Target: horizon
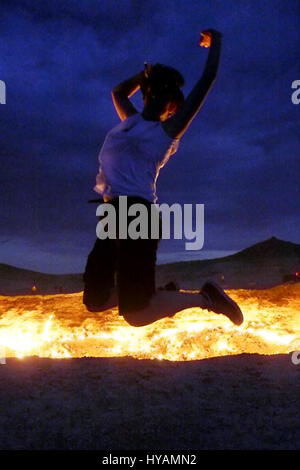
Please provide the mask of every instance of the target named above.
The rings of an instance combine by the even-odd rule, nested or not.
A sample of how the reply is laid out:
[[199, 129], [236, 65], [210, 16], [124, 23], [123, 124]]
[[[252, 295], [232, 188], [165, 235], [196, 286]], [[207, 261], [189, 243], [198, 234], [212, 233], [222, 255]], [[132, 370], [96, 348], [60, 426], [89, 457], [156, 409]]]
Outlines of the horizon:
[[[159, 260], [159, 253], [158, 256], [157, 265], [164, 265], [182, 262], [202, 261], [219, 259], [239, 253], [245, 250], [264, 243], [274, 240], [278, 241], [282, 243], [291, 243], [294, 245], [300, 245], [300, 244], [295, 243], [288, 240], [283, 240], [273, 236], [267, 239], [259, 241], [249, 246], [248, 245], [244, 247], [239, 250], [209, 250], [189, 251], [185, 250], [180, 252], [167, 253], [169, 252], [163, 253]], [[84, 266], [81, 270], [73, 271], [64, 271], [64, 272], [40, 270], [36, 269], [34, 265], [30, 266], [18, 265], [17, 264], [13, 265], [6, 262], [0, 261], [0, 265], [6, 265], [13, 268], [22, 269], [39, 273], [43, 274], [56, 275], [82, 274], [84, 270]], [[197, 257], [201, 252], [204, 256]]]

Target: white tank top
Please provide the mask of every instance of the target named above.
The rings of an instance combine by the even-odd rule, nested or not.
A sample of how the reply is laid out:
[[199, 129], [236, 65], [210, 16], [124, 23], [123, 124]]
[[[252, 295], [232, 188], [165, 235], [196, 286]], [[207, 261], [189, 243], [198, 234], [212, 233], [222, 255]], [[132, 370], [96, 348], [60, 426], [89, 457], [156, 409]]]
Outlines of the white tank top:
[[99, 172], [96, 178], [96, 183], [94, 190], [104, 197], [116, 197], [122, 195], [142, 197], [152, 202], [156, 202], [156, 181], [160, 170], [172, 155], [177, 151], [179, 140], [170, 138], [163, 129], [160, 121], [146, 121], [141, 114], [138, 113], [131, 116], [114, 127], [107, 135], [100, 151], [99, 158], [100, 165]]

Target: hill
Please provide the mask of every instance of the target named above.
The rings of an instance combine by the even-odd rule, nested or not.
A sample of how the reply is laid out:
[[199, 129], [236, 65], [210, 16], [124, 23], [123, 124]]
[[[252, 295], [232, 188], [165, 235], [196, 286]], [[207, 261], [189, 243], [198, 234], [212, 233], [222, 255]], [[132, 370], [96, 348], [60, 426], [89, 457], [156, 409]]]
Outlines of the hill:
[[[173, 263], [157, 266], [157, 286], [163, 285], [170, 281], [176, 281], [180, 287], [188, 289], [200, 288], [203, 282], [208, 279], [213, 279], [220, 283], [226, 288], [268, 288], [282, 283], [283, 277], [296, 271], [300, 271], [300, 245], [273, 237], [253, 245], [233, 255], [215, 259]], [[33, 285], [37, 286], [37, 293], [56, 293], [77, 292], [83, 289], [82, 274], [48, 274], [19, 268], [4, 264], [0, 264], [0, 294], [5, 295], [30, 294]]]
[[165, 279], [169, 280], [177, 281], [181, 287], [188, 288], [199, 288], [204, 281], [208, 279], [213, 279], [220, 283], [225, 287], [236, 288], [268, 288], [282, 283], [283, 277], [296, 271], [300, 271], [300, 245], [285, 241], [273, 237], [269, 239], [251, 246], [235, 254], [217, 259], [174, 263], [160, 266], [158, 270], [158, 283], [164, 282]]
[[19, 268], [5, 264], [0, 264], [0, 294], [5, 295], [19, 295], [32, 293], [32, 287], [36, 285], [37, 293], [67, 293], [82, 291], [82, 274], [50, 274]]

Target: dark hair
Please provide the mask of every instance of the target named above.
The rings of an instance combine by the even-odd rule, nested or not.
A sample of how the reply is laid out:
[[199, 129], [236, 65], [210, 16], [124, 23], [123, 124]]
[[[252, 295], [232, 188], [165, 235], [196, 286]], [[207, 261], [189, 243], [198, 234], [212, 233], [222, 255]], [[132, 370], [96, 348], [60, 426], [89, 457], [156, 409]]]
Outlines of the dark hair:
[[164, 94], [168, 94], [172, 100], [180, 105], [184, 99], [183, 93], [180, 89], [184, 84], [184, 79], [180, 72], [172, 67], [166, 66], [158, 63], [150, 67], [148, 74], [146, 68], [145, 72], [144, 77], [141, 83], [141, 90], [144, 98], [148, 95], [150, 90], [152, 94], [159, 95]]

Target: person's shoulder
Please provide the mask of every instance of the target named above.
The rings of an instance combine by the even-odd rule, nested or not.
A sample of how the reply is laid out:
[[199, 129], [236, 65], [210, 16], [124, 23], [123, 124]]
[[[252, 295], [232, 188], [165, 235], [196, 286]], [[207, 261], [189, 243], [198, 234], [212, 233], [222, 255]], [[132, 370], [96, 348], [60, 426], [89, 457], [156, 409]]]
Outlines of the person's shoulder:
[[123, 129], [124, 128], [131, 128], [133, 127], [139, 122], [143, 119], [141, 115], [142, 114], [138, 112], [134, 114], [133, 114], [120, 123]]
[[170, 131], [169, 133], [169, 129], [167, 125], [166, 127], [166, 121], [162, 122], [160, 122], [160, 125], [161, 131], [164, 135], [166, 139], [173, 143], [174, 145], [178, 146], [180, 139], [181, 138], [174, 137]]
[[142, 118], [142, 114], [140, 112], [136, 112], [132, 114], [126, 118], [123, 122], [125, 122], [131, 120], [135, 120], [140, 119]]
[[173, 137], [175, 136], [171, 134], [173, 133], [169, 131], [168, 127], [165, 126], [164, 123], [161, 123], [161, 127], [162, 131], [164, 134], [170, 141], [179, 143], [180, 139], [180, 137]]
[[139, 116], [136, 116], [141, 113], [137, 113], [135, 114], [130, 116], [124, 120], [119, 121], [116, 125], [114, 125], [108, 133], [109, 134], [113, 134], [118, 132], [121, 131], [132, 128], [140, 118]]

